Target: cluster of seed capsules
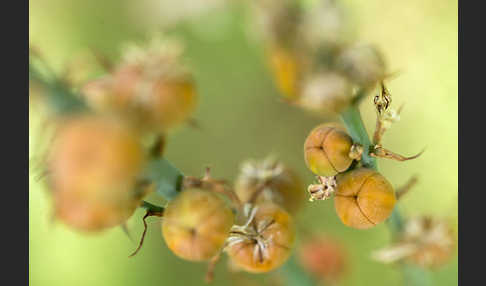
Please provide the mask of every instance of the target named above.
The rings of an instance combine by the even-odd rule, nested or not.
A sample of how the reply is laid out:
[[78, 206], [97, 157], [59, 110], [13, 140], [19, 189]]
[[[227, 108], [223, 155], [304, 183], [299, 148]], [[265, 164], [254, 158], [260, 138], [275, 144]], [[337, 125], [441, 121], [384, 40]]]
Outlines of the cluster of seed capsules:
[[[166, 206], [158, 207], [144, 201], [147, 195], [161, 186], [146, 176], [148, 166], [163, 155], [165, 135], [175, 127], [189, 120], [196, 106], [197, 96], [195, 81], [183, 63], [181, 46], [172, 41], [154, 41], [145, 46], [131, 46], [119, 64], [107, 66], [107, 74], [69, 89], [77, 91], [78, 98], [86, 107], [57, 118], [57, 129], [47, 157], [47, 181], [53, 201], [55, 217], [74, 229], [86, 232], [95, 232], [124, 225], [138, 207], [148, 208], [143, 223], [148, 216], [162, 216], [161, 233], [168, 247], [179, 258], [191, 261], [205, 261], [209, 263], [208, 280], [212, 277], [213, 268], [222, 253], [226, 253], [231, 264], [239, 269], [254, 273], [270, 272], [287, 261], [295, 243], [296, 229], [292, 218], [308, 194], [295, 172], [276, 160], [248, 161], [243, 164], [234, 186], [211, 177], [208, 171], [204, 177], [181, 176], [180, 181], [172, 182], [177, 194], [169, 198]], [[347, 42], [341, 35], [344, 22], [339, 8], [334, 1], [324, 1], [314, 9], [306, 9], [295, 1], [264, 1], [253, 2], [266, 34], [266, 49], [270, 65], [277, 84], [288, 102], [321, 113], [340, 113], [354, 102], [356, 90], [371, 91], [385, 76], [385, 65], [381, 55], [374, 47]], [[311, 200], [324, 200], [333, 196], [337, 215], [346, 226], [359, 229], [368, 229], [388, 219], [396, 206], [398, 193], [383, 175], [361, 162], [364, 151], [374, 156], [396, 159], [402, 161], [414, 158], [401, 156], [383, 148], [380, 144], [382, 135], [399, 114], [388, 108], [391, 100], [383, 83], [381, 95], [375, 98], [378, 117], [372, 150], [365, 150], [340, 125], [332, 123], [319, 125], [311, 131], [304, 144], [305, 165], [317, 176], [319, 182], [308, 187]], [[451, 256], [453, 243], [448, 227], [425, 219], [407, 228], [394, 245], [373, 255], [382, 262], [392, 262], [407, 258], [422, 266], [435, 265]], [[315, 275], [335, 276], [343, 269], [341, 256], [317, 240], [301, 250], [301, 265]], [[326, 261], [324, 257], [334, 257], [332, 262]], [[437, 245], [437, 237], [444, 243]]]
[[[253, 19], [262, 37], [268, 65], [277, 87], [286, 102], [311, 112], [328, 117], [345, 113], [351, 108], [356, 108], [360, 101], [379, 85], [380, 91], [373, 101], [377, 113], [376, 128], [371, 141], [364, 146], [355, 140], [342, 125], [335, 123], [325, 123], [314, 128], [304, 142], [304, 155], [306, 166], [316, 175], [318, 183], [309, 185], [310, 201], [333, 198], [336, 213], [344, 225], [357, 229], [369, 229], [387, 220], [395, 209], [397, 201], [411, 186], [406, 186], [395, 192], [392, 184], [369, 163], [370, 157], [391, 159], [401, 161], [415, 159], [423, 153], [408, 157], [397, 154], [381, 146], [382, 136], [399, 117], [401, 111], [390, 108], [391, 96], [383, 81], [393, 75], [386, 72], [386, 64], [382, 53], [373, 45], [358, 43], [353, 37], [345, 11], [338, 1], [328, 0], [309, 2], [289, 0], [263, 0], [253, 4]], [[440, 220], [426, 217], [407, 220], [393, 245], [373, 254], [373, 258], [385, 263], [407, 260], [422, 267], [428, 267], [444, 264], [451, 256], [455, 246], [450, 224]], [[415, 230], [412, 235], [410, 229]]]
[[339, 1], [326, 0], [313, 2], [306, 5], [305, 1], [285, 0], [264, 0], [253, 2], [253, 19], [262, 35], [268, 66], [285, 101], [303, 108], [311, 112], [326, 115], [339, 113], [353, 101], [353, 91], [357, 88], [368, 90], [372, 89], [378, 81], [386, 77], [384, 57], [377, 47], [352, 40], [352, 32], [349, 27], [344, 9], [339, 5]]
[[[161, 187], [146, 174], [151, 163], [163, 157], [163, 138], [173, 128], [189, 119], [194, 109], [196, 100], [196, 87], [191, 75], [183, 65], [181, 57], [182, 51], [176, 42], [158, 40], [145, 45], [133, 46], [118, 65], [110, 65], [105, 75], [89, 80], [78, 87], [70, 86], [65, 90], [76, 90], [74, 94], [82, 107], [55, 114], [56, 131], [46, 157], [46, 180], [53, 203], [54, 217], [68, 226], [81, 232], [94, 233], [118, 226], [126, 227], [126, 223], [138, 207], [144, 207], [148, 210], [143, 220], [145, 228], [139, 247], [132, 255], [136, 254], [142, 245], [147, 226], [145, 219], [149, 216], [162, 217], [161, 233], [168, 247], [176, 256], [186, 260], [209, 262], [208, 279], [211, 279], [213, 267], [222, 253], [227, 253], [232, 265], [244, 271], [255, 273], [268, 272], [280, 266], [289, 258], [295, 239], [295, 229], [292, 217], [306, 197], [305, 188], [295, 173], [277, 160], [270, 158], [259, 161], [251, 160], [243, 164], [234, 187], [221, 180], [212, 179], [208, 169], [205, 176], [201, 178], [183, 175], [177, 183], [166, 180], [166, 184], [173, 183], [173, 197], [165, 197], [167, 204], [164, 208], [153, 205], [143, 200], [151, 193]], [[41, 92], [49, 99], [51, 90]], [[163, 178], [165, 174], [161, 172], [158, 176]]]

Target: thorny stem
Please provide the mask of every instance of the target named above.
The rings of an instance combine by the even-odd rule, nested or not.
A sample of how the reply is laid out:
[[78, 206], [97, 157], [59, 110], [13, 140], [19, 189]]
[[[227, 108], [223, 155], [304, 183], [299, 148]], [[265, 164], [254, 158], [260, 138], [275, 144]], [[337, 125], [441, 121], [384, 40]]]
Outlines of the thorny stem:
[[[354, 142], [360, 144], [364, 147], [364, 151], [362, 157], [363, 166], [377, 170], [377, 164], [375, 159], [370, 154], [372, 150], [370, 149], [373, 147], [361, 117], [359, 109], [359, 101], [355, 101], [355, 103], [350, 106], [341, 114], [341, 118], [344, 123]], [[405, 285], [410, 286], [423, 286], [430, 285], [431, 283], [428, 273], [422, 269], [409, 264], [402, 263], [400, 264], [405, 280]], [[399, 233], [403, 231], [404, 223], [403, 219], [399, 211], [397, 206], [396, 206], [387, 222], [392, 235], [395, 237], [399, 235]], [[363, 96], [364, 91], [360, 91], [358, 95], [360, 99], [365, 97]]]

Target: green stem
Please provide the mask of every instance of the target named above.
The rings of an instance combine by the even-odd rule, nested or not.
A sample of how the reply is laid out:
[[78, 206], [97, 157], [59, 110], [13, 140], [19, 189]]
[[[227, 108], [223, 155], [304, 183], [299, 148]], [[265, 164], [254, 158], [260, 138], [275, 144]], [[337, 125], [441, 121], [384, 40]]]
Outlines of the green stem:
[[72, 114], [81, 111], [87, 111], [88, 109], [81, 97], [73, 93], [67, 85], [56, 77], [51, 72], [47, 75], [37, 63], [36, 65], [34, 59], [31, 59], [29, 66], [29, 81], [35, 81], [41, 84], [45, 90], [42, 94], [46, 97], [48, 103], [57, 114]]
[[362, 162], [365, 167], [371, 168], [376, 170], [377, 168], [376, 159], [369, 155], [372, 145], [362, 120], [361, 117], [358, 105], [353, 104], [341, 113], [341, 118], [345, 125], [354, 142], [362, 145], [364, 150], [362, 157]]
[[[344, 123], [354, 142], [362, 145], [364, 149], [362, 160], [363, 166], [377, 170], [378, 166], [375, 158], [371, 157], [369, 154], [372, 147], [373, 147], [361, 117], [359, 109], [359, 104], [360, 100], [357, 100], [341, 114], [341, 118]], [[408, 286], [424, 286], [431, 285], [432, 283], [428, 272], [421, 268], [407, 263], [402, 263], [400, 264], [405, 281], [404, 284]], [[393, 237], [396, 237], [403, 231], [404, 223], [403, 219], [399, 211], [397, 205], [387, 221], [387, 224]], [[359, 92], [358, 98], [364, 98], [363, 92]]]

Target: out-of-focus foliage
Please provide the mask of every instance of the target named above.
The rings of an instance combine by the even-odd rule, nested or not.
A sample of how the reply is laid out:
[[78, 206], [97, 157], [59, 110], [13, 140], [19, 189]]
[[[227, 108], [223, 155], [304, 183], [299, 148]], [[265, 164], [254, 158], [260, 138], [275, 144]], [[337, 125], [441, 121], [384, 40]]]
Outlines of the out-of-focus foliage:
[[[209, 9], [195, 10], [186, 22], [169, 25], [169, 32], [185, 42], [189, 66], [193, 70], [199, 94], [199, 103], [195, 115], [201, 130], [183, 126], [170, 135], [166, 149], [168, 159], [186, 174], [200, 176], [205, 165], [211, 165], [214, 176], [233, 180], [238, 173], [240, 162], [250, 158], [263, 158], [270, 153], [277, 154], [282, 161], [296, 170], [306, 183], [313, 182], [312, 174], [306, 169], [302, 152], [304, 140], [311, 129], [328, 118], [317, 117], [283, 103], [266, 64], [262, 46], [252, 38], [243, 1], [229, 1]], [[402, 74], [388, 83], [396, 107], [405, 102], [401, 118], [387, 133], [383, 140], [388, 148], [404, 154], [413, 154], [427, 145], [427, 150], [419, 159], [399, 164], [393, 161], [379, 160], [380, 172], [395, 186], [402, 185], [413, 173], [419, 176], [419, 184], [399, 203], [404, 215], [441, 215], [455, 222], [457, 218], [457, 137], [457, 105], [458, 94], [457, 71], [457, 1], [394, 1], [376, 0], [368, 1], [344, 0], [344, 5], [359, 38], [378, 46], [385, 55], [390, 71], [400, 70]], [[29, 147], [31, 162], [31, 174], [29, 182], [30, 285], [202, 285], [206, 265], [185, 262], [169, 252], [161, 236], [160, 219], [151, 217], [143, 251], [134, 258], [127, 258], [137, 244], [129, 240], [120, 229], [113, 229], [97, 236], [88, 236], [74, 232], [62, 225], [51, 221], [51, 203], [45, 191], [43, 182], [35, 179], [40, 172], [38, 153], [48, 145], [46, 124], [42, 119], [44, 107], [33, 97], [30, 110]], [[30, 42], [38, 47], [58, 72], [62, 71], [66, 62], [90, 49], [94, 49], [115, 60], [119, 59], [123, 43], [145, 39], [148, 33], [160, 31], [164, 17], [160, 13], [161, 22], [147, 18], [161, 9], [152, 9], [153, 13], [134, 13], [133, 5], [157, 1], [104, 0], [94, 1], [29, 0], [29, 13]], [[398, 269], [371, 260], [370, 253], [389, 243], [391, 238], [385, 224], [367, 231], [359, 231], [342, 226], [331, 202], [315, 202], [304, 205], [296, 220], [299, 225], [333, 234], [346, 247], [349, 263], [342, 285], [397, 285], [402, 280]], [[244, 281], [240, 285], [250, 285], [251, 281], [269, 286], [275, 280], [262, 275], [230, 273], [224, 260], [217, 267], [214, 285], [227, 285], [232, 281]], [[457, 257], [431, 275], [437, 285], [457, 285]], [[374, 127], [375, 112], [370, 97], [362, 103], [363, 118], [370, 132]], [[143, 210], [137, 210], [127, 224], [135, 237], [141, 234]], [[190, 1], [163, 1], [181, 12], [180, 5]], [[163, 203], [156, 195], [150, 197], [150, 201]]]

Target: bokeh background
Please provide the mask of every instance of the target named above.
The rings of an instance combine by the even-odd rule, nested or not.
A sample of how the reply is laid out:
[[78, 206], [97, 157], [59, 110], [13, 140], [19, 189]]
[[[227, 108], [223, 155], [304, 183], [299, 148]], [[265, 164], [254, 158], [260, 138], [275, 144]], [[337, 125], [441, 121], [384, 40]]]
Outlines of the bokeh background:
[[[195, 117], [202, 128], [196, 129], [185, 126], [170, 134], [166, 156], [186, 174], [201, 175], [205, 166], [212, 165], [214, 177], [234, 179], [243, 160], [274, 154], [298, 172], [306, 183], [311, 183], [314, 177], [305, 167], [302, 151], [302, 145], [309, 131], [322, 121], [339, 119], [317, 117], [282, 102], [265, 62], [262, 46], [251, 33], [244, 1], [230, 1], [170, 0], [109, 0], [99, 1], [29, 0], [29, 38], [42, 52], [56, 70], [61, 70], [64, 64], [75, 55], [93, 48], [116, 60], [123, 43], [142, 40], [151, 32], [167, 29], [186, 45], [187, 59], [195, 75], [199, 93], [199, 103]], [[396, 186], [403, 184], [413, 173], [419, 176], [419, 183], [400, 203], [400, 208], [407, 217], [428, 214], [445, 217], [457, 225], [458, 161], [458, 31], [457, 0], [366, 1], [343, 0], [360, 40], [378, 45], [385, 55], [390, 70], [400, 70], [402, 74], [387, 84], [392, 93], [395, 107], [406, 103], [400, 119], [386, 134], [384, 141], [386, 148], [411, 156], [427, 146], [426, 152], [418, 159], [401, 163], [379, 159], [379, 170]], [[49, 199], [43, 185], [32, 170], [29, 182], [29, 278], [31, 285], [117, 285], [203, 285], [206, 265], [182, 261], [169, 252], [161, 237], [159, 219], [149, 218], [149, 228], [144, 247], [135, 258], [127, 258], [136, 246], [119, 228], [108, 230], [99, 235], [86, 235], [75, 232], [56, 222], [51, 222]], [[385, 224], [369, 230], [361, 231], [345, 227], [336, 217], [332, 200], [307, 203], [297, 219], [309, 229], [326, 233], [337, 239], [346, 248], [349, 269], [341, 285], [399, 285], [402, 278], [398, 269], [372, 261], [368, 256], [371, 251], [386, 245], [391, 239]], [[229, 274], [225, 260], [217, 266], [214, 285], [269, 285], [265, 275]], [[457, 285], [458, 265], [455, 257], [451, 262], [431, 274], [436, 285]], [[39, 112], [31, 111], [29, 133], [30, 156], [35, 157], [35, 151], [41, 143], [42, 125], [38, 123]], [[368, 131], [373, 132], [375, 116], [370, 97], [360, 106]], [[141, 235], [143, 210], [138, 210], [127, 224], [136, 240]], [[160, 202], [154, 195], [149, 201]]]

